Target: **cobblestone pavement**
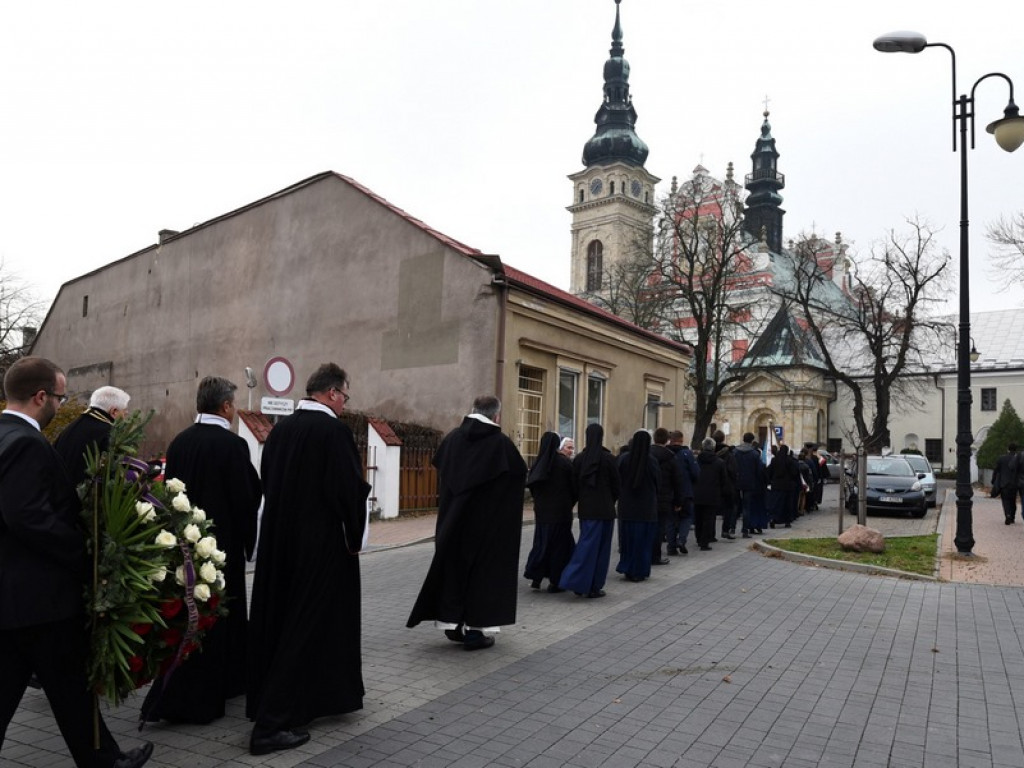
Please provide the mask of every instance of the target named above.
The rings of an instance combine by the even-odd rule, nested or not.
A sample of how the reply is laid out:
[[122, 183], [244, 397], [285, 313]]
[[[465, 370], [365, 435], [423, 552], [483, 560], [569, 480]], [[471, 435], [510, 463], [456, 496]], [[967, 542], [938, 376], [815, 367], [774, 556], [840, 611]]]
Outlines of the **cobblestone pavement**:
[[[1024, 766], [1024, 594], [1020, 589], [974, 583], [912, 581], [802, 565], [756, 554], [741, 539], [675, 559], [639, 585], [611, 578], [601, 601], [533, 591], [522, 581], [517, 625], [503, 629], [493, 649], [467, 654], [430, 627], [403, 628], [433, 550], [429, 542], [400, 546], [432, 535], [432, 518], [374, 525], [362, 566], [365, 708], [356, 714], [314, 721], [311, 742], [296, 750], [254, 758], [245, 751], [249, 730], [240, 699], [230, 703], [228, 716], [209, 727], [149, 725], [141, 736], [157, 743], [152, 767], [265, 766], [347, 766], [527, 766], [534, 768], [713, 766]], [[29, 690], [7, 734], [0, 758], [2, 766], [71, 767], [42, 693]], [[977, 580], [982, 566], [1014, 553], [1024, 525], [1004, 526], [998, 501], [975, 497], [976, 562], [954, 573]], [[948, 518], [956, 513], [951, 493], [939, 517], [934, 510], [921, 520], [870, 517], [869, 524], [890, 535], [941, 531], [944, 548], [951, 548]], [[835, 535], [839, 527], [835, 513], [815, 512], [771, 536]], [[105, 715], [125, 748], [140, 738], [134, 723], [141, 698]], [[991, 567], [986, 572], [1006, 581], [1013, 570]], [[522, 558], [526, 558], [533, 527], [524, 527]]]

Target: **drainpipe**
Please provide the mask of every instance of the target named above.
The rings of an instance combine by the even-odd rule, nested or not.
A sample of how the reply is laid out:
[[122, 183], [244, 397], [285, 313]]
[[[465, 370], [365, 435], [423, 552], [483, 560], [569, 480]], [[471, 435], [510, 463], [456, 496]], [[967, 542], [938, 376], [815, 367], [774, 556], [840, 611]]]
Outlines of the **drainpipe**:
[[495, 381], [494, 392], [496, 397], [503, 401], [503, 387], [505, 367], [506, 347], [506, 323], [509, 286], [503, 273], [492, 276], [492, 285], [497, 288], [499, 297], [498, 306]]
[[942, 438], [942, 446], [943, 450], [942, 459], [940, 462], [940, 471], [945, 471], [945, 449], [946, 445], [945, 441], [946, 433], [945, 389], [940, 383], [940, 373], [936, 372], [933, 377], [936, 388], [940, 391], [940, 434]]

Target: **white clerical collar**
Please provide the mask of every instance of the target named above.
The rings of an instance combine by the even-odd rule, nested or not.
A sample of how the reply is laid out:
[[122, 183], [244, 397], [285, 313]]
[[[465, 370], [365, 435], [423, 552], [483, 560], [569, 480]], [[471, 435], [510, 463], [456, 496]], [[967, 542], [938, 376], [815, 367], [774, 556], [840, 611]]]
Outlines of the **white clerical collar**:
[[319, 411], [329, 415], [334, 418], [338, 416], [327, 406], [315, 400], [301, 399], [296, 406], [296, 410]]
[[22, 412], [10, 409], [4, 409], [2, 413], [16, 416], [21, 418], [26, 421], [38, 430], [40, 430], [40, 426], [37, 420], [30, 416]]
[[216, 414], [201, 413], [197, 415], [195, 422], [197, 424], [210, 424], [220, 426], [230, 431], [231, 425], [228, 420]]
[[467, 414], [467, 418], [475, 419], [484, 423], [489, 424], [495, 426], [500, 426], [495, 422], [488, 418], [482, 414], [476, 413]]

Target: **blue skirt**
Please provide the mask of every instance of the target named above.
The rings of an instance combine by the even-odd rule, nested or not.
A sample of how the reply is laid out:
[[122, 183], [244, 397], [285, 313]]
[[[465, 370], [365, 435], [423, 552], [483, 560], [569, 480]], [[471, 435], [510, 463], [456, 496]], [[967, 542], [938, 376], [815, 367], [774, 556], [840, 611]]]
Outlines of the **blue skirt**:
[[589, 594], [601, 590], [605, 585], [610, 563], [612, 538], [614, 529], [614, 520], [592, 520], [586, 519], [580, 521], [580, 535], [571, 559], [562, 572], [559, 587], [580, 594]]

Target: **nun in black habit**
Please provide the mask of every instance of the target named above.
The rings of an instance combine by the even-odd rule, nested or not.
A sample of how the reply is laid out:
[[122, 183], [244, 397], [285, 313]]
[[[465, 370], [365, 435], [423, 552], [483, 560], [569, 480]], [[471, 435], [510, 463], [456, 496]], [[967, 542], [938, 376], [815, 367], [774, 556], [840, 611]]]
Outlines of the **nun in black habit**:
[[650, 577], [653, 545], [658, 529], [657, 496], [660, 479], [660, 471], [657, 461], [651, 454], [651, 435], [645, 430], [637, 430], [630, 443], [629, 450], [618, 458], [618, 470], [621, 483], [621, 493], [618, 501], [620, 560], [616, 568], [629, 581], [638, 582]]
[[572, 462], [559, 452], [560, 436], [553, 432], [545, 432], [541, 439], [539, 451], [527, 479], [527, 486], [533, 495], [535, 520], [533, 545], [527, 559], [524, 576], [531, 581], [532, 588], [539, 589], [544, 578], [549, 580], [548, 592], [553, 593], [565, 591], [558, 586], [562, 572], [572, 555], [575, 545], [572, 530], [572, 512], [577, 497], [573, 488]]
[[495, 640], [484, 632], [494, 632], [502, 625], [515, 624], [518, 588], [519, 553], [522, 525], [526, 464], [512, 441], [502, 433], [497, 420], [501, 402], [495, 397], [480, 397], [475, 401], [473, 412], [465, 417], [461, 425], [446, 436], [432, 460], [438, 471], [439, 503], [433, 560], [407, 623], [410, 628], [430, 619], [446, 630], [446, 636], [472, 650], [489, 647]]
[[578, 595], [593, 598], [603, 597], [610, 561], [615, 519], [615, 503], [619, 495], [620, 484], [614, 456], [603, 446], [604, 427], [595, 423], [586, 428], [584, 449], [573, 461], [574, 482], [578, 500], [577, 512], [580, 525], [580, 537], [569, 563], [563, 571], [559, 584], [562, 589], [570, 590]]

